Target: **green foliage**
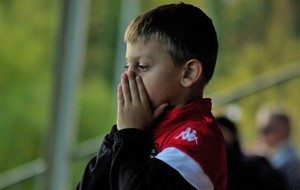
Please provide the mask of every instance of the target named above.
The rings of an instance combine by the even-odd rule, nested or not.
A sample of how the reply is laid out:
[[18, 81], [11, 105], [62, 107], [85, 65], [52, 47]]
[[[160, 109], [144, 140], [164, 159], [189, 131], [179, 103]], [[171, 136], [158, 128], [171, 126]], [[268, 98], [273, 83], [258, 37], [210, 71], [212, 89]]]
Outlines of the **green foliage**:
[[115, 99], [113, 93], [113, 88], [109, 87], [105, 80], [101, 80], [98, 78], [86, 80], [82, 86], [81, 93], [80, 107], [79, 122], [78, 141], [80, 142], [99, 135], [107, 133], [115, 122], [116, 116], [115, 118], [114, 103]]
[[88, 39], [88, 45], [86, 53], [85, 78], [101, 76], [103, 80], [110, 83], [113, 79], [113, 74], [115, 62], [114, 57], [115, 57], [116, 41], [118, 29], [118, 25], [120, 6], [119, 7], [120, 2], [119, 0], [101, 1], [92, 0], [90, 3], [91, 10], [90, 11], [90, 15]]
[[[36, 1], [31, 7], [28, 2], [6, 1], [0, 1], [0, 20], [1, 24], [0, 37], [1, 44], [0, 49], [0, 66], [1, 70], [0, 79], [0, 134], [1, 144], [0, 142], [1, 155], [8, 155], [0, 157], [0, 172], [36, 158], [39, 152], [39, 144], [42, 131], [47, 125], [48, 105], [50, 82], [49, 78], [52, 56], [52, 51], [51, 46], [53, 45], [56, 13], [54, 14], [57, 8], [52, 2], [49, 6], [45, 6], [45, 2], [40, 2]], [[23, 155], [10, 159], [16, 153]], [[44, 21], [43, 18], [47, 18], [47, 25]]]

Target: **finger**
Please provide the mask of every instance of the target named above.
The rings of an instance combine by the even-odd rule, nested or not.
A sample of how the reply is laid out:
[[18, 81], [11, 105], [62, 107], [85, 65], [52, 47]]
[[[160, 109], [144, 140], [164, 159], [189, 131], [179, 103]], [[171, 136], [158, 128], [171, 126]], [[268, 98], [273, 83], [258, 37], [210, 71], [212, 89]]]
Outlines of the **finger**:
[[122, 89], [122, 87], [121, 82], [118, 86], [117, 95], [118, 104], [116, 105], [118, 106], [117, 109], [117, 119], [116, 117], [117, 121], [116, 119], [117, 126], [119, 129], [120, 123], [120, 118], [119, 118], [121, 113], [123, 112], [124, 104], [124, 99]]
[[121, 77], [122, 94], [123, 96], [124, 102], [126, 105], [126, 102], [131, 102], [131, 96], [130, 89], [129, 85], [128, 78], [127, 74], [124, 73]]
[[132, 102], [136, 101], [140, 101], [139, 91], [138, 90], [137, 83], [135, 77], [135, 73], [131, 72], [128, 72], [128, 77], [130, 90], [132, 101]]
[[136, 78], [137, 85], [140, 98], [140, 99], [142, 103], [149, 103], [149, 98], [146, 90], [142, 80], [140, 76], [136, 76], [135, 78]]
[[153, 120], [157, 119], [164, 111], [169, 105], [168, 103], [164, 103], [163, 105], [162, 103], [159, 107], [154, 110], [153, 115]]
[[120, 83], [118, 86], [117, 94], [118, 104], [118, 108], [120, 108], [124, 106], [124, 99], [122, 90], [122, 86]]

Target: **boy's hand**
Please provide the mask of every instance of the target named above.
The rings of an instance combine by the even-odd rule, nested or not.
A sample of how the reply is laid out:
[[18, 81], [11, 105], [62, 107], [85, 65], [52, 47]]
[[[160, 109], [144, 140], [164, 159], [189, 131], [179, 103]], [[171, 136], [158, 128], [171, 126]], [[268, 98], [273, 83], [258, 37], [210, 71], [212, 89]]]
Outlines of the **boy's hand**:
[[164, 110], [168, 105], [167, 103], [160, 105], [156, 110], [152, 112], [152, 111], [148, 95], [144, 86], [142, 80], [140, 76], [135, 76], [134, 72], [130, 72], [124, 73], [121, 77], [121, 83], [118, 87], [118, 101], [117, 120], [117, 124], [118, 130], [129, 128], [135, 128], [143, 130], [147, 130], [153, 123], [154, 119], [156, 119]]

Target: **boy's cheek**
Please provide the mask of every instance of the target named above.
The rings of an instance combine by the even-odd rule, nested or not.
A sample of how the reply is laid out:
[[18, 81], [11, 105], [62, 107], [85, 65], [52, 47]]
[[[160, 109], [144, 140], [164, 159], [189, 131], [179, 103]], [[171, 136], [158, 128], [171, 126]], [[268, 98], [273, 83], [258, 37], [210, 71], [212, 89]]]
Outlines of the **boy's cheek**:
[[166, 103], [164, 102], [160, 102], [162, 101], [161, 98], [162, 100], [161, 93], [160, 95], [158, 91], [157, 90], [159, 89], [153, 87], [155, 86], [151, 85], [151, 83], [147, 83], [150, 81], [146, 81], [148, 80], [142, 78], [144, 87], [145, 87], [148, 98], [151, 106], [152, 110], [154, 110], [159, 107], [162, 103]]
[[151, 95], [148, 95], [152, 110], [154, 110], [160, 106], [159, 97], [156, 97], [154, 93], [154, 95], [149, 94]]

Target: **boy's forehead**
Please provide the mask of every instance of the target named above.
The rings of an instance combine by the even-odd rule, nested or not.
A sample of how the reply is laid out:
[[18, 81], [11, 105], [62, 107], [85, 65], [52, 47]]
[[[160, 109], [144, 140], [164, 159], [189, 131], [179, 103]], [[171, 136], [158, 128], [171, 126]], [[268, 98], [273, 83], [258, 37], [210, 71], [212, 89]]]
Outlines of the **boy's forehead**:
[[164, 51], [162, 52], [162, 50], [167, 50], [165, 49], [165, 45], [159, 42], [158, 41], [157, 39], [153, 38], [146, 39], [144, 38], [139, 38], [134, 42], [127, 42], [126, 45], [126, 57], [131, 56], [137, 56], [154, 57], [159, 53], [161, 53], [165, 52], [166, 54], [166, 51]]

